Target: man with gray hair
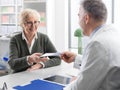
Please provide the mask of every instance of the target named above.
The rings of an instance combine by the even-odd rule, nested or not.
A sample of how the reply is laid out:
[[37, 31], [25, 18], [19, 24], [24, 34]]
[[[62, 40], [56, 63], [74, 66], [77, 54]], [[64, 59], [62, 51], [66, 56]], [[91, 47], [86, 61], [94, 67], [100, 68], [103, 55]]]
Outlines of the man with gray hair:
[[67, 51], [62, 53], [61, 58], [62, 59], [67, 62], [69, 63], [74, 61], [75, 62], [81, 62], [80, 72], [77, 78], [67, 86], [63, 89], [66, 90], [120, 90], [120, 40], [117, 40], [120, 38], [120, 34], [119, 31], [118, 31], [110, 25], [107, 25], [105, 24], [107, 19], [107, 10], [105, 4], [101, 1], [103, 0], [83, 0], [80, 5], [78, 16], [79, 16], [79, 23], [83, 31], [83, 34], [90, 37], [90, 40], [84, 51], [83, 56], [79, 55], [77, 55], [74, 53]]

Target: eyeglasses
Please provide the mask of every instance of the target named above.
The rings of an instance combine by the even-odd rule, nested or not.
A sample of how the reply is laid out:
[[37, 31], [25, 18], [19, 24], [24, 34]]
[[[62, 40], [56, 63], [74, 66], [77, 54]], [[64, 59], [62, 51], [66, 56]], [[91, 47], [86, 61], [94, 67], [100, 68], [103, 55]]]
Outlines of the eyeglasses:
[[33, 25], [38, 26], [40, 22], [41, 21], [37, 21], [31, 22], [32, 21], [24, 23], [28, 25], [28, 26], [32, 26]]

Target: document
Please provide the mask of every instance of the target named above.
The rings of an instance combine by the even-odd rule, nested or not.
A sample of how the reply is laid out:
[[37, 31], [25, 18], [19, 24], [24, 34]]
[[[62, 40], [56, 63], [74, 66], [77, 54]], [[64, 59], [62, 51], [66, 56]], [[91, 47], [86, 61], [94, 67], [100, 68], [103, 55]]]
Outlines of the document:
[[62, 54], [59, 52], [55, 52], [57, 53], [46, 53], [40, 56], [41, 57], [54, 56], [60, 56]]

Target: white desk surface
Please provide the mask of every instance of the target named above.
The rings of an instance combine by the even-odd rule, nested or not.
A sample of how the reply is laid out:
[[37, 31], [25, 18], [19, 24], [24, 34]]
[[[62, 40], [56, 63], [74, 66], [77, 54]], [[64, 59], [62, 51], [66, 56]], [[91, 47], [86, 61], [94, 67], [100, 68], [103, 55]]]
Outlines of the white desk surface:
[[[26, 71], [18, 73], [12, 74], [7, 75], [3, 76], [0, 77], [0, 88], [2, 87], [4, 82], [6, 82], [8, 89], [8, 90], [12, 90], [11, 88], [18, 85], [23, 85], [31, 83], [29, 82], [36, 79], [40, 79], [53, 75], [57, 74], [60, 75], [68, 76], [68, 72], [72, 72], [75, 73], [79, 71], [76, 69], [73, 70], [73, 63], [69, 64], [68, 64], [64, 62], [62, 62], [62, 64], [58, 66], [48, 68], [36, 70], [29, 72], [31, 71]], [[73, 71], [70, 71], [71, 70]]]

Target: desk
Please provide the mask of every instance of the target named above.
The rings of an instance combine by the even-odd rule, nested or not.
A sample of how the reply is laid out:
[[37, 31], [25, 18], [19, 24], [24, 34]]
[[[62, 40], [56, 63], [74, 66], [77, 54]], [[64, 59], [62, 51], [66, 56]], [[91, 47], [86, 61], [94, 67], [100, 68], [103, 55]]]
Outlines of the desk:
[[73, 69], [73, 63], [69, 64], [68, 64], [63, 61], [62, 60], [62, 64], [61, 65], [48, 68], [36, 70], [30, 72], [28, 71], [21, 72], [19, 73], [11, 74], [4, 76], [0, 77], [0, 87], [2, 87], [4, 82], [6, 82], [7, 86], [8, 86], [8, 90], [12, 90], [9, 88], [11, 88], [18, 85], [22, 85], [30, 83], [30, 81], [37, 79], [41, 79], [47, 77], [51, 75], [55, 75], [55, 74], [67, 76], [66, 72], [68, 72], [68, 71]]

